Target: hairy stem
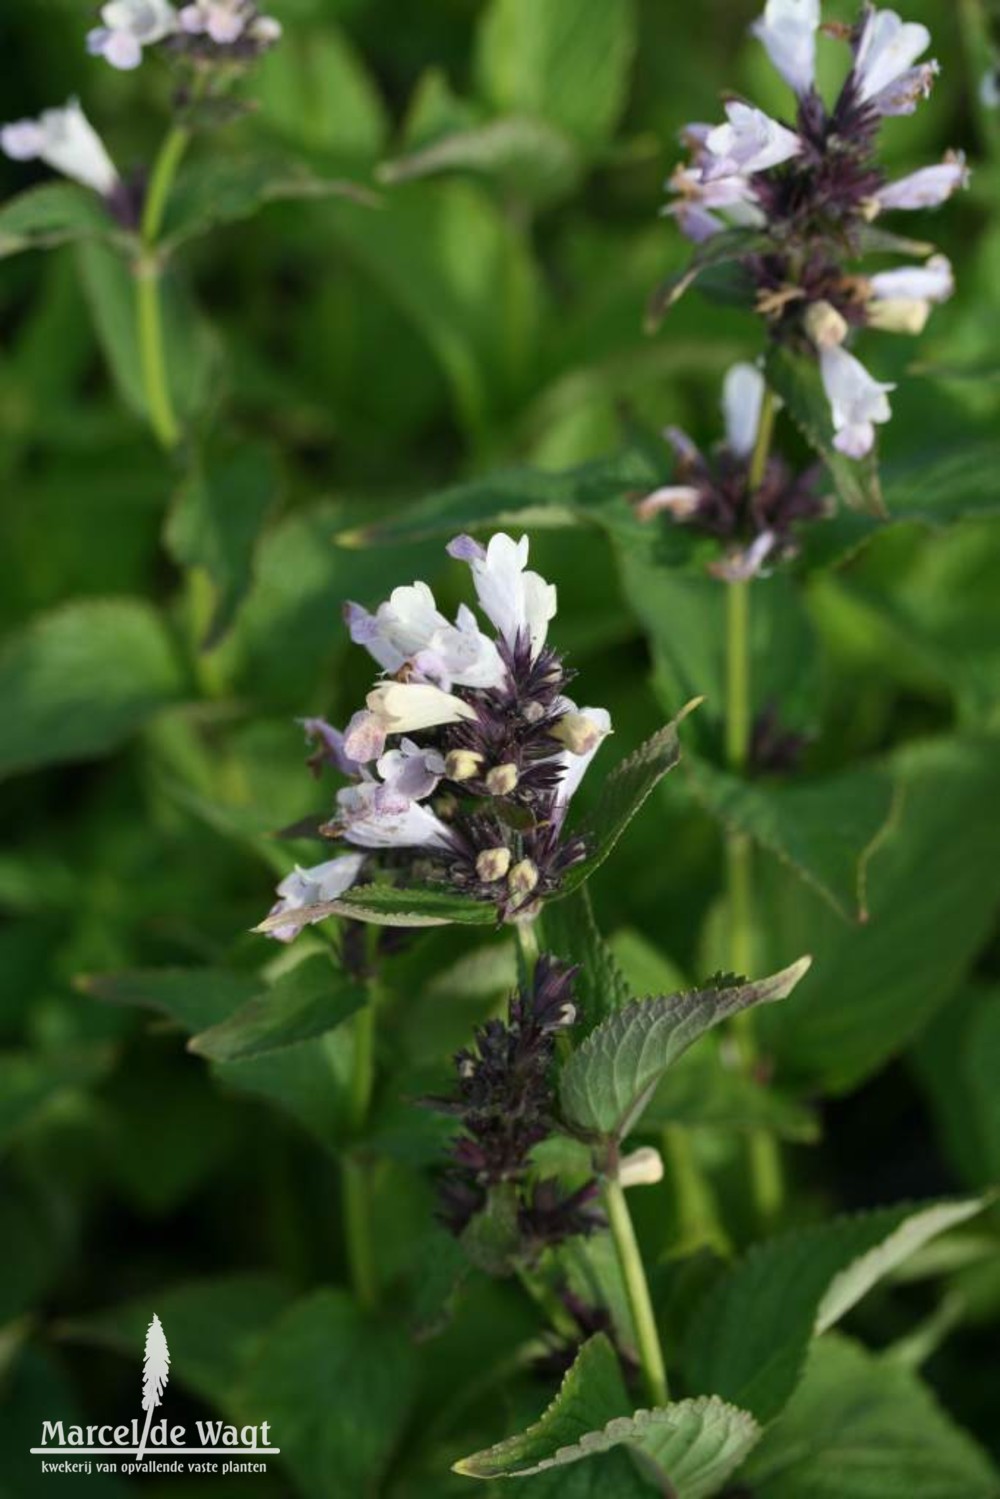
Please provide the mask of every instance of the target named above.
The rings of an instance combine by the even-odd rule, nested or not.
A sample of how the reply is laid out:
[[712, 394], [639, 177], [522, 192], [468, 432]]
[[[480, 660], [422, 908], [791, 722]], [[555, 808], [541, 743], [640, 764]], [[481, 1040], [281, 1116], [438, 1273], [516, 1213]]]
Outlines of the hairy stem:
[[160, 289], [161, 268], [157, 244], [170, 191], [189, 138], [189, 131], [175, 126], [166, 136], [150, 177], [140, 228], [143, 253], [136, 268], [136, 298], [137, 334], [144, 391], [150, 422], [159, 443], [169, 451], [176, 447], [181, 435], [172, 400], [166, 362]]
[[[378, 1287], [371, 1216], [370, 1163], [356, 1149], [343, 1156], [343, 1205], [345, 1240], [351, 1283], [360, 1305], [370, 1309], [378, 1303]], [[368, 1004], [354, 1016], [354, 1055], [350, 1099], [350, 1126], [353, 1136], [359, 1136], [367, 1123], [374, 1083], [375, 1006], [371, 995]]]
[[669, 1402], [669, 1387], [647, 1280], [624, 1190], [618, 1180], [606, 1179], [603, 1185], [603, 1199], [628, 1300], [647, 1397], [653, 1406], [663, 1406]]
[[[737, 776], [745, 773], [748, 764], [752, 731], [752, 712], [749, 580], [727, 585], [726, 749], [728, 766]], [[734, 973], [751, 977], [754, 970], [753, 913], [753, 847], [747, 834], [735, 830], [727, 836], [726, 849], [729, 929], [729, 966]], [[780, 1209], [783, 1197], [782, 1169], [777, 1142], [767, 1131], [755, 1130], [749, 1137], [750, 1172], [755, 1205], [761, 1221], [770, 1222]], [[760, 486], [766, 470], [775, 418], [775, 399], [769, 387], [763, 398], [756, 441], [750, 463], [748, 480], [751, 492]], [[748, 1010], [736, 1018], [734, 1028], [744, 1069], [752, 1075], [758, 1062], [753, 1017]]]

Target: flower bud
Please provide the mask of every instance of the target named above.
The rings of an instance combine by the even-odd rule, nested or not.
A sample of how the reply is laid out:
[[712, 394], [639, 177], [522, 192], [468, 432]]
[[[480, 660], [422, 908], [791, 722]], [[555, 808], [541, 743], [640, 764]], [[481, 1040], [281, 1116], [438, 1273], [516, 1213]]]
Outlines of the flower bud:
[[484, 757], [481, 753], [467, 749], [456, 749], [449, 752], [445, 759], [445, 774], [448, 779], [460, 783], [475, 778], [478, 774], [484, 762]]
[[573, 754], [582, 755], [591, 753], [604, 736], [604, 731], [587, 715], [577, 712], [570, 712], [563, 715], [549, 731], [550, 736], [566, 746]]
[[645, 1146], [637, 1149], [624, 1158], [620, 1163], [618, 1170], [618, 1182], [624, 1188], [646, 1185], [655, 1185], [664, 1178], [664, 1166], [660, 1153], [653, 1147]]
[[845, 340], [848, 330], [848, 324], [842, 315], [827, 301], [821, 300], [810, 305], [804, 316], [804, 327], [812, 342], [819, 348], [829, 348], [841, 345]]
[[929, 319], [932, 305], [927, 298], [901, 297], [881, 300], [873, 300], [868, 304], [867, 313], [868, 325], [881, 331], [913, 335], [920, 335]]
[[519, 775], [517, 766], [512, 761], [490, 769], [485, 779], [488, 791], [495, 796], [506, 796], [515, 789], [518, 783]]
[[510, 850], [502, 846], [480, 852], [476, 860], [476, 871], [479, 879], [486, 883], [490, 883], [504, 878], [510, 869], [512, 857]]
[[513, 896], [526, 897], [533, 892], [539, 882], [539, 873], [537, 868], [529, 859], [523, 859], [511, 868], [508, 875], [508, 888]]

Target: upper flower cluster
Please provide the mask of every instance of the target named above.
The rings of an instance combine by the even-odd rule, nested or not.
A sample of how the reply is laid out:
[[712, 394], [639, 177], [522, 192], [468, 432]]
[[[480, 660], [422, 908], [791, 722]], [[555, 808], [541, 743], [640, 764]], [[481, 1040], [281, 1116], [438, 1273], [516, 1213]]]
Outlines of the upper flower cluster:
[[167, 0], [110, 0], [99, 9], [100, 25], [89, 31], [87, 49], [119, 70], [133, 70], [141, 64], [144, 49], [166, 43], [172, 50], [213, 60], [253, 57], [278, 41], [282, 31], [279, 21], [262, 13], [251, 0], [195, 0], [178, 8]]
[[904, 22], [895, 12], [867, 6], [856, 28], [825, 28], [849, 40], [853, 63], [832, 107], [821, 98], [815, 82], [816, 44], [821, 21], [819, 0], [770, 0], [753, 30], [797, 98], [793, 127], [739, 99], [729, 99], [723, 125], [691, 124], [683, 134], [691, 156], [669, 179], [674, 196], [667, 209], [690, 239], [700, 244], [729, 228], [754, 232], [740, 259], [755, 288], [757, 309], [767, 320], [774, 337], [807, 345], [817, 352], [833, 418], [836, 446], [851, 457], [861, 457], [873, 447], [875, 426], [889, 419], [888, 385], [876, 383], [843, 346], [852, 328], [864, 326], [913, 333], [921, 331], [933, 304], [945, 300], [953, 290], [951, 267], [941, 255], [926, 263], [868, 275], [847, 268], [866, 252], [866, 228], [884, 212], [938, 206], [968, 179], [960, 152], [894, 182], [887, 181], [876, 158], [877, 135], [884, 116], [910, 114], [930, 89], [939, 64], [921, 60], [931, 41], [926, 26]]
[[478, 601], [496, 634], [483, 633], [472, 610], [463, 605], [452, 623], [439, 610], [429, 586], [421, 582], [399, 588], [373, 613], [352, 602], [345, 611], [352, 639], [365, 647], [384, 673], [343, 732], [318, 719], [305, 720], [306, 731], [318, 746], [311, 764], [332, 766], [349, 780], [337, 793], [335, 815], [322, 831], [356, 849], [308, 871], [297, 870], [278, 887], [279, 901], [271, 915], [288, 916], [270, 931], [286, 941], [317, 916], [309, 908], [338, 899], [359, 877], [366, 865], [400, 868], [399, 850], [409, 851], [408, 869], [494, 905], [503, 919], [531, 917], [541, 898], [556, 890], [566, 870], [585, 856], [584, 843], [562, 831], [569, 802], [611, 724], [604, 708], [579, 708], [566, 692], [571, 677], [559, 655], [546, 643], [548, 626], [556, 611], [556, 589], [528, 568], [528, 541], [499, 533], [485, 547], [463, 535], [448, 545], [449, 554], [469, 564]]

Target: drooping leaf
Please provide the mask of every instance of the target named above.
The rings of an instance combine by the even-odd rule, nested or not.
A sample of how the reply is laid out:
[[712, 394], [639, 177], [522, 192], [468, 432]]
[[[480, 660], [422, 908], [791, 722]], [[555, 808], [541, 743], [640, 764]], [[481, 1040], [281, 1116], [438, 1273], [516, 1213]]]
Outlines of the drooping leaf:
[[477, 43], [477, 70], [483, 92], [494, 107], [507, 114], [534, 116], [559, 127], [591, 149], [597, 149], [610, 137], [626, 102], [629, 75], [637, 41], [637, 22], [633, 0], [550, 0], [542, 7], [529, 0], [491, 0], [482, 18]]
[[0, 695], [5, 707], [0, 734], [0, 775], [60, 762], [90, 759], [114, 749], [158, 709], [180, 698], [185, 683], [168, 636], [154, 610], [144, 602], [123, 599], [77, 601], [29, 622], [21, 632], [12, 636], [0, 656]]
[[269, 203], [282, 200], [342, 197], [371, 208], [379, 201], [359, 183], [320, 176], [296, 159], [269, 156], [240, 159], [213, 156], [190, 164], [182, 171], [172, 192], [165, 219], [162, 246], [168, 251], [211, 230], [220, 225], [250, 218]]
[[690, 1385], [696, 1390], [710, 1390], [749, 1409], [763, 1423], [779, 1414], [798, 1383], [811, 1339], [845, 1314], [876, 1282], [932, 1238], [983, 1210], [979, 1199], [915, 1208], [909, 1204], [834, 1221], [758, 1244], [711, 1288], [690, 1322], [683, 1357]]
[[366, 1000], [363, 988], [344, 974], [336, 971], [326, 956], [318, 954], [307, 958], [277, 980], [267, 990], [217, 1024], [193, 1036], [188, 1044], [189, 1050], [218, 1062], [234, 1062], [276, 1051], [322, 1035], [338, 1026], [364, 1005]]
[[551, 1405], [536, 1424], [523, 1433], [456, 1463], [455, 1470], [469, 1477], [487, 1478], [524, 1476], [594, 1458], [620, 1445], [636, 1450], [661, 1475], [665, 1491], [682, 1499], [704, 1499], [716, 1491], [757, 1442], [760, 1428], [750, 1415], [715, 1399], [684, 1401], [658, 1408], [608, 1418], [600, 1413], [619, 1406], [627, 1399], [613, 1348], [602, 1334], [586, 1343]]
[[217, 644], [250, 586], [256, 545], [267, 514], [275, 502], [279, 482], [272, 451], [261, 445], [243, 443], [237, 451], [210, 460], [190, 475], [177, 494], [165, 528], [164, 541], [176, 561], [187, 567], [204, 569], [214, 589], [214, 605], [203, 645], [206, 650]]
[[0, 259], [30, 248], [45, 249], [84, 239], [99, 239], [128, 245], [129, 237], [110, 216], [103, 202], [95, 193], [71, 183], [54, 182], [42, 184], [16, 196], [0, 206]]
[[343, 1291], [320, 1290], [295, 1303], [264, 1336], [237, 1392], [236, 1403], [245, 1422], [269, 1421], [276, 1436], [279, 1432], [283, 1466], [288, 1467], [305, 1499], [355, 1499], [360, 1494], [377, 1492], [395, 1446], [409, 1417], [415, 1393], [415, 1360], [411, 1343], [403, 1330], [367, 1317]]
[[985, 1452], [943, 1412], [929, 1390], [914, 1373], [875, 1356], [841, 1336], [826, 1338], [812, 1349], [802, 1384], [792, 1397], [779, 1422], [767, 1431], [743, 1474], [757, 1499], [913, 1499], [996, 1499], [1000, 1494], [1000, 1476]]
[[646, 318], [647, 332], [656, 332], [668, 310], [703, 276], [710, 272], [735, 266], [749, 256], [768, 248], [769, 242], [767, 235], [753, 229], [733, 228], [715, 234], [698, 249], [685, 269], [669, 278], [656, 288], [649, 300]]
[[791, 417], [808, 443], [824, 461], [840, 497], [849, 508], [883, 517], [886, 513], [875, 452], [857, 461], [841, 453], [833, 446], [834, 434], [829, 402], [824, 391], [816, 359], [775, 344], [769, 351], [766, 364], [767, 381], [781, 398]]
[[267, 918], [254, 929], [263, 934], [288, 927], [294, 922], [300, 930], [310, 923], [331, 916], [348, 917], [378, 925], [405, 927], [431, 927], [454, 923], [464, 925], [485, 925], [496, 922], [496, 907], [431, 887], [394, 887], [386, 885], [364, 885], [356, 887], [336, 901], [318, 903]]
[[684, 763], [697, 798], [727, 830], [742, 832], [787, 864], [846, 920], [866, 920], [866, 876], [869, 856], [885, 831], [893, 809], [893, 789], [889, 777], [881, 767], [858, 767], [822, 780], [797, 780], [783, 785], [740, 780], [703, 761], [690, 758]]
[[560, 1073], [560, 1102], [565, 1117], [572, 1126], [621, 1141], [634, 1128], [664, 1073], [691, 1044], [714, 1025], [754, 1005], [778, 1001], [790, 994], [811, 963], [806, 958], [770, 978], [754, 982], [738, 981], [676, 995], [631, 1003], [600, 1024], [572, 1054]]

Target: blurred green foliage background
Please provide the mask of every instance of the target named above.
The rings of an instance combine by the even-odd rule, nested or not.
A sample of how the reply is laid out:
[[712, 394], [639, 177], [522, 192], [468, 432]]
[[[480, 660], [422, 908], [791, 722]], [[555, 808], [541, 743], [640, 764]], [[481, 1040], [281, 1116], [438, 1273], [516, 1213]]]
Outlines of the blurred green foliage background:
[[[436, 1496], [469, 1487], [443, 1477], [449, 1459], [500, 1433], [489, 1401], [433, 1427], [462, 1386], [531, 1331], [532, 1310], [512, 1287], [479, 1285], [451, 1329], [415, 1350], [406, 1331], [365, 1332], [345, 1300], [336, 1191], [350, 1043], [339, 1031], [266, 1060], [205, 1065], [182, 1040], [257, 991], [276, 951], [250, 933], [288, 856], [270, 835], [320, 807], [328, 794], [304, 773], [299, 715], [345, 720], [366, 686], [367, 665], [347, 647], [338, 609], [348, 596], [370, 604], [416, 576], [457, 597], [440, 541], [347, 551], [333, 537], [458, 480], [517, 462], [562, 469], [617, 447], [623, 417], [716, 439], [719, 380], [730, 361], [760, 352], [750, 317], [689, 296], [654, 339], [641, 330], [651, 287], [684, 262], [687, 247], [658, 211], [682, 123], [716, 116], [723, 86], [780, 113], [786, 98], [744, 30], [758, 7], [733, 0], [422, 0], [274, 0], [286, 38], [245, 86], [255, 112], [195, 147], [225, 158], [268, 146], [380, 191], [381, 204], [284, 203], [191, 245], [173, 286], [171, 376], [185, 415], [204, 439], [222, 518], [198, 500], [200, 478], [165, 460], [148, 434], [121, 285], [97, 246], [10, 258], [0, 272], [0, 612], [8, 642], [0, 661], [0, 814], [9, 836], [0, 861], [0, 1215], [0, 1492], [27, 1499], [41, 1482], [27, 1450], [44, 1413], [103, 1420], [137, 1405], [138, 1344], [151, 1308], [168, 1324], [176, 1363], [175, 1411], [263, 1409], [288, 1430], [288, 1467], [254, 1483], [255, 1494]], [[985, 1185], [1000, 1177], [1000, 978], [996, 950], [1000, 536], [983, 518], [940, 530], [890, 529], [845, 564], [760, 585], [755, 691], [812, 738], [805, 769], [819, 823], [836, 817], [838, 776], [888, 775], [897, 790], [897, 824], [871, 866], [867, 927], [838, 914], [784, 862], [762, 857], [760, 943], [773, 967], [812, 950], [815, 972], [767, 1030], [779, 1082], [819, 1114], [821, 1141], [791, 1147], [795, 1217]], [[955, 261], [959, 291], [918, 344], [871, 335], [865, 362], [900, 385], [884, 443], [887, 471], [915, 479], [933, 458], [996, 433], [1000, 368], [1000, 118], [977, 103], [987, 25], [975, 0], [911, 0], [906, 16], [928, 22], [944, 69], [929, 103], [885, 132], [894, 174], [963, 146], [975, 167], [971, 190], [925, 227]], [[609, 704], [616, 727], [609, 765], [695, 692], [709, 696], [696, 746], [710, 760], [721, 698], [721, 591], [699, 574], [623, 572], [609, 538], [595, 529], [538, 533], [535, 564], [559, 585], [558, 643], [572, 653], [589, 701]], [[431, 1168], [441, 1130], [405, 1101], [435, 1079], [511, 973], [508, 947], [496, 938], [486, 967], [459, 967], [469, 941], [447, 932], [426, 937], [392, 961], [375, 1134], [384, 1276], [397, 1286], [402, 1327], [431, 1279]], [[642, 985], [696, 977], [718, 962], [719, 833], [692, 781], [677, 773], [631, 830], [592, 890], [599, 920]], [[168, 116], [169, 77], [153, 63], [124, 76], [83, 55], [90, 8], [71, 0], [5, 0], [0, 17], [3, 116], [13, 120], [78, 93], [123, 171], [151, 160]], [[947, 1282], [962, 1311], [925, 1372], [954, 1416], [996, 1448], [999, 1277], [995, 1249]], [[858, 1316], [866, 1338], [882, 1346], [933, 1312], [940, 1285], [897, 1286]], [[724, 1134], [693, 1129], [704, 1167], [725, 1200], [739, 1165]], [[666, 1188], [642, 1208], [650, 1242], [669, 1242], [674, 1200]], [[504, 1394], [503, 1416], [541, 1408], [545, 1387], [526, 1381]], [[244, 1494], [246, 1484], [189, 1480], [171, 1494]], [[32, 171], [0, 160], [0, 198], [26, 186]], [[808, 814], [786, 806], [792, 837]], [[92, 1478], [94, 1496], [128, 1491]]]

